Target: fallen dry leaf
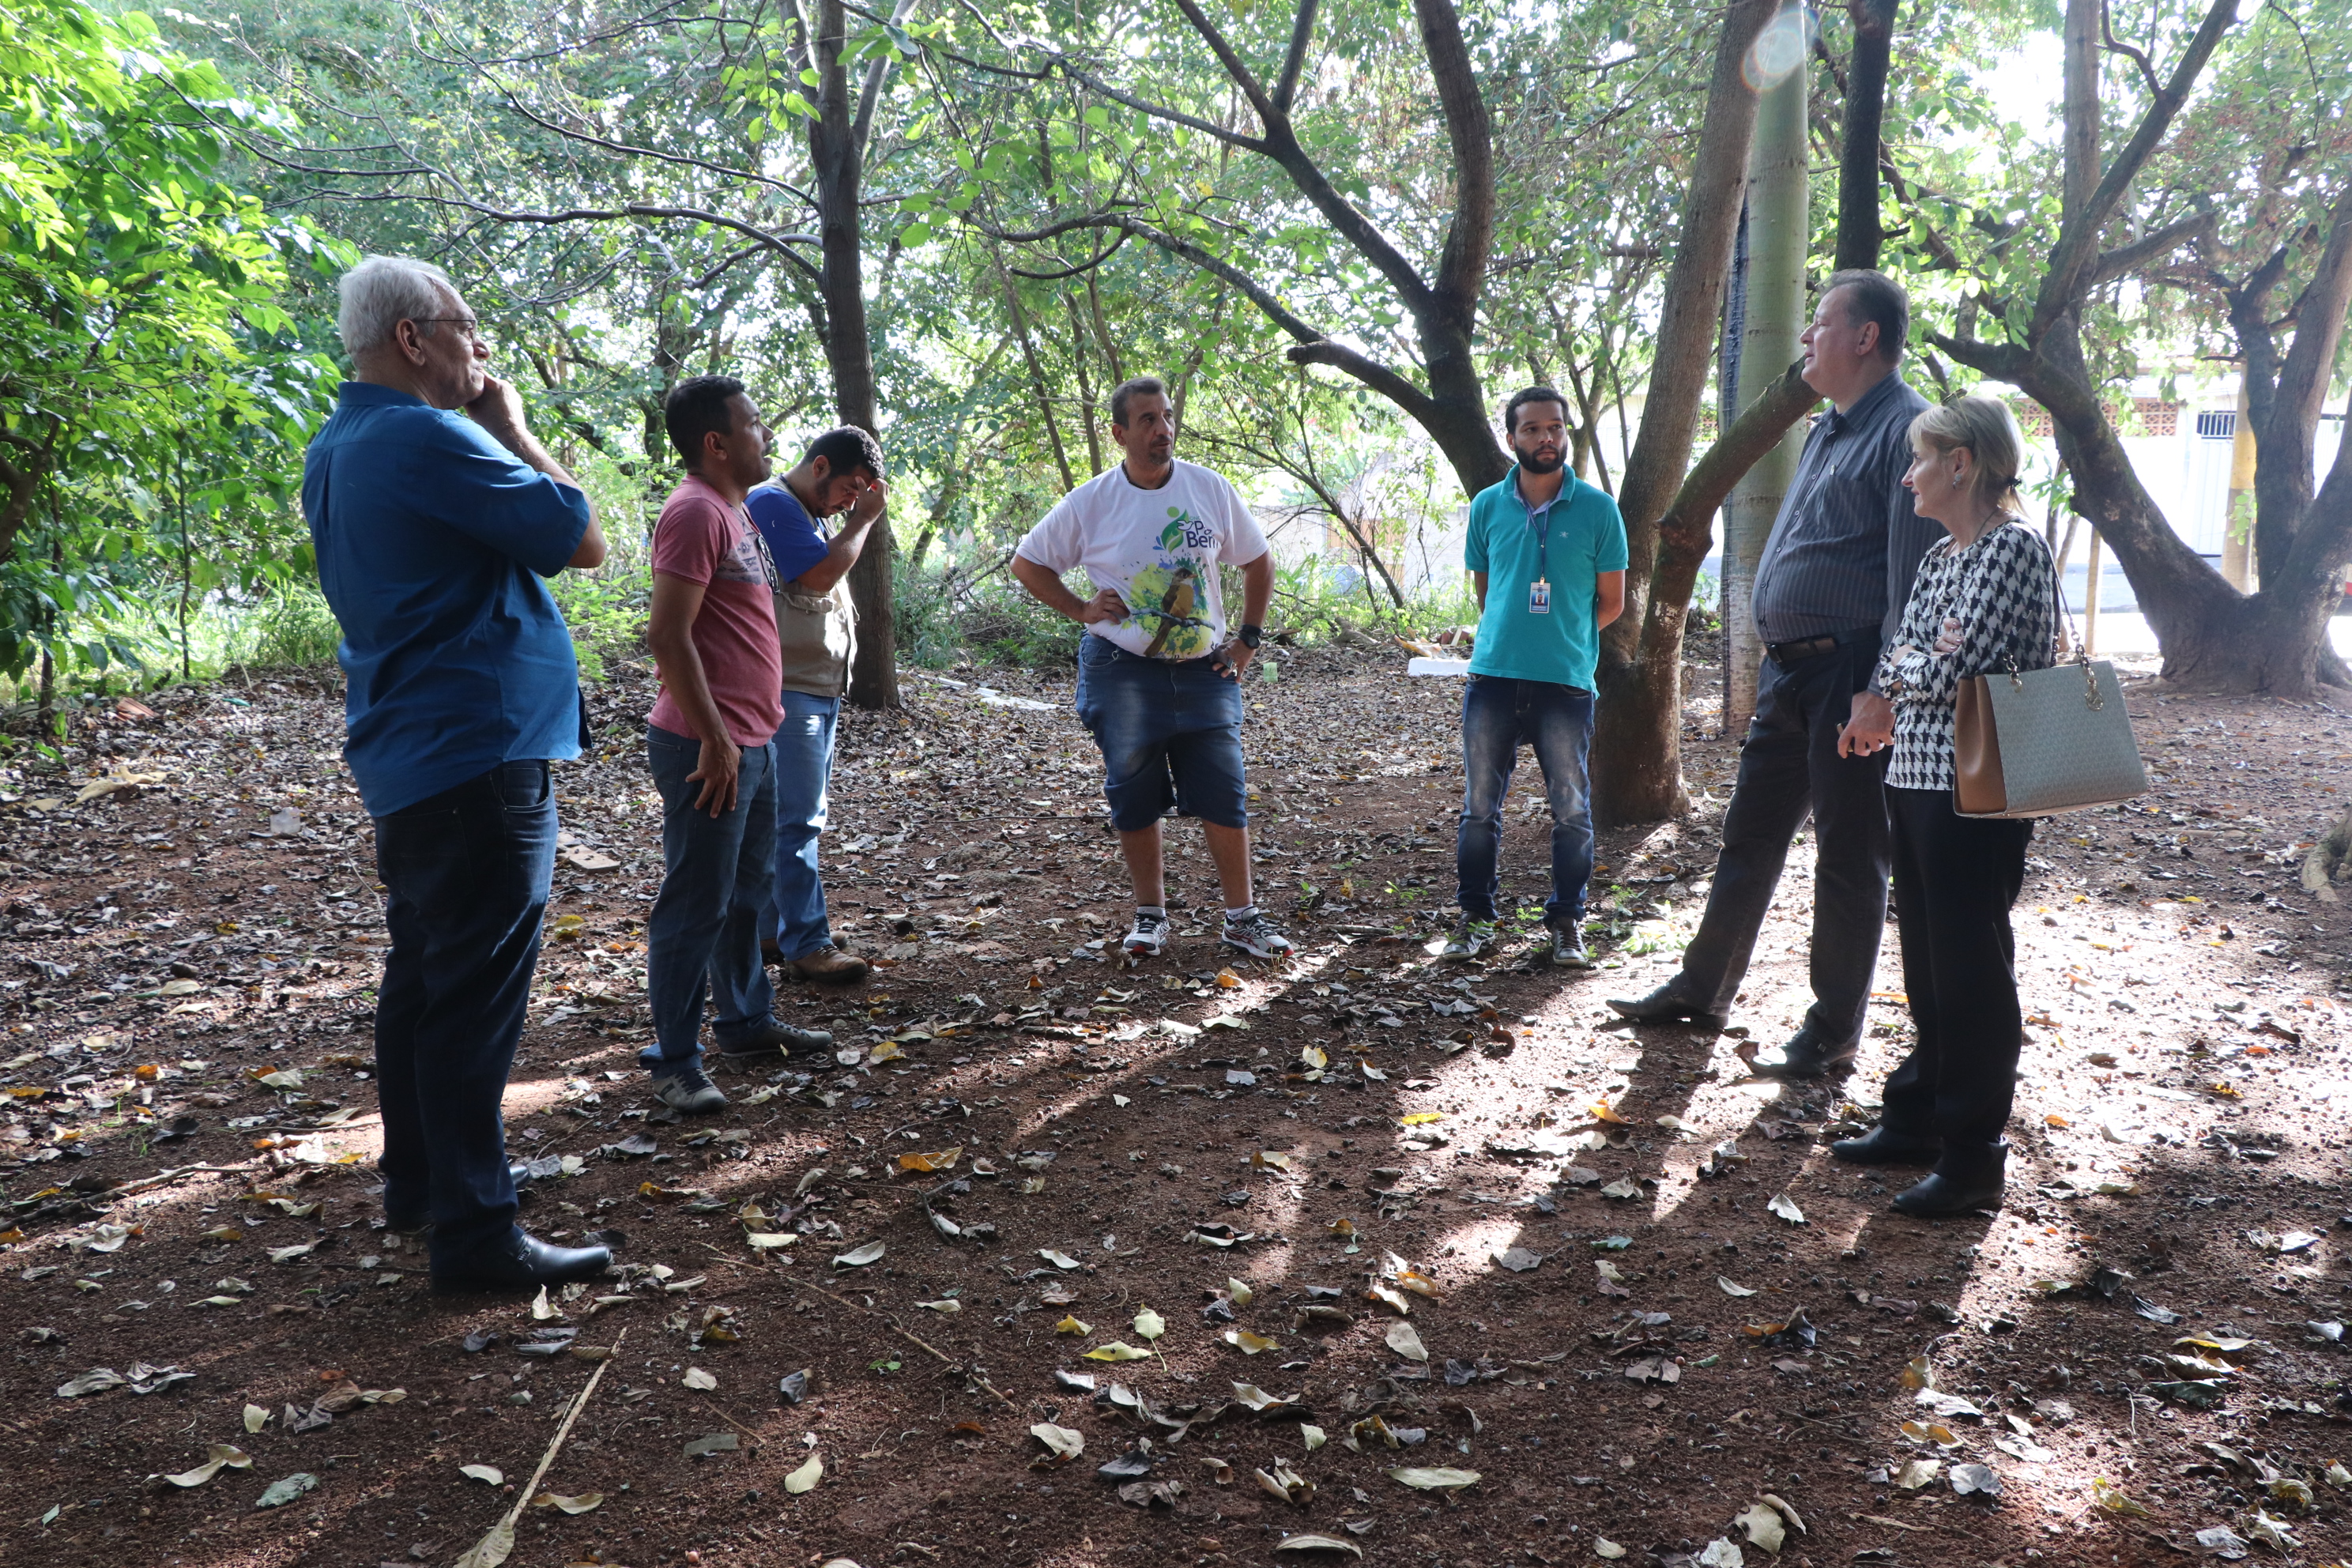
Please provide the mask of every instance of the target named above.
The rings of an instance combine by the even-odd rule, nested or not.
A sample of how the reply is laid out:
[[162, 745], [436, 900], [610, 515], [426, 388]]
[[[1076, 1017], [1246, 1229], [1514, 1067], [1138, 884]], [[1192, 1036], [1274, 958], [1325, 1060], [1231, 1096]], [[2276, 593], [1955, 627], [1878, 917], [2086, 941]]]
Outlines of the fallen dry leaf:
[[187, 1471], [166, 1475], [163, 1479], [173, 1486], [184, 1489], [194, 1488], [208, 1482], [224, 1468], [244, 1469], [252, 1468], [253, 1460], [239, 1448], [226, 1444], [209, 1445], [207, 1462]]
[[1042, 1421], [1030, 1426], [1029, 1433], [1059, 1458], [1066, 1459], [1076, 1458], [1082, 1454], [1085, 1447], [1084, 1434], [1078, 1430]]
[[1407, 1486], [1423, 1489], [1454, 1489], [1474, 1485], [1481, 1479], [1480, 1471], [1442, 1467], [1435, 1468], [1408, 1467], [1388, 1470], [1389, 1477]]

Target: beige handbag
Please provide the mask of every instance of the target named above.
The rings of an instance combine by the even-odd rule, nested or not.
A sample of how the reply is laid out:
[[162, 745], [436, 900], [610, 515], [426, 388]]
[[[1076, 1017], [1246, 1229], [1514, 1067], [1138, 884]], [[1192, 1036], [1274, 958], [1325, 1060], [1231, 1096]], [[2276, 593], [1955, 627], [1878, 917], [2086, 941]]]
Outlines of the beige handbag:
[[2146, 794], [2148, 784], [2114, 668], [2108, 661], [2092, 662], [2078, 653], [2076, 660], [2040, 670], [1999, 672], [1963, 679], [1955, 696], [1955, 808], [1960, 816], [1990, 817], [2032, 817], [2116, 803]]

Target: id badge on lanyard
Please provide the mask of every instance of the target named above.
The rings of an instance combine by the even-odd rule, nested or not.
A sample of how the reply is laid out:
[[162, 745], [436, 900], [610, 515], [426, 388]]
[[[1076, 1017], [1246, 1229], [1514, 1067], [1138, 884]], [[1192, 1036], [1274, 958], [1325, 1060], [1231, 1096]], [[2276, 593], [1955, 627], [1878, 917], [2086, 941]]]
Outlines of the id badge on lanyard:
[[1550, 590], [1548, 579], [1548, 553], [1549, 509], [1548, 505], [1539, 514], [1531, 512], [1529, 521], [1538, 532], [1539, 563], [1537, 575], [1529, 584], [1528, 612], [1531, 615], [1548, 615], [1549, 611]]

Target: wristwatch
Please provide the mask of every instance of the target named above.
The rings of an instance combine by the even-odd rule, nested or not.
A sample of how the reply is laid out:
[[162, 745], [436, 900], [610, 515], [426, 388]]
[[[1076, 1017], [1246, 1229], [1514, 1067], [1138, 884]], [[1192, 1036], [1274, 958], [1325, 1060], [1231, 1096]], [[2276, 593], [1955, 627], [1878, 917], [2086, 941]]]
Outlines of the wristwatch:
[[1251, 624], [1244, 624], [1239, 626], [1236, 636], [1238, 641], [1255, 651], [1260, 647], [1263, 635], [1262, 626]]

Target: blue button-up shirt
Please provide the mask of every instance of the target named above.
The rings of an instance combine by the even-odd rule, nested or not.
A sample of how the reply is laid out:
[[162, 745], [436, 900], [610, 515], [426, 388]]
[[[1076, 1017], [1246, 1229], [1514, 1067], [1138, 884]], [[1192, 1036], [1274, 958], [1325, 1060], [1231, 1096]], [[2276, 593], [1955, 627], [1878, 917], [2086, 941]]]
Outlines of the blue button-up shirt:
[[467, 416], [434, 409], [414, 395], [373, 384], [344, 382], [336, 411], [307, 449], [302, 496], [322, 589], [345, 635], [337, 657], [347, 678], [345, 754], [370, 814], [383, 816], [461, 784], [506, 761], [576, 757], [583, 726], [577, 670], [570, 633], [543, 581], [565, 568], [590, 524], [587, 498], [522, 463]]

